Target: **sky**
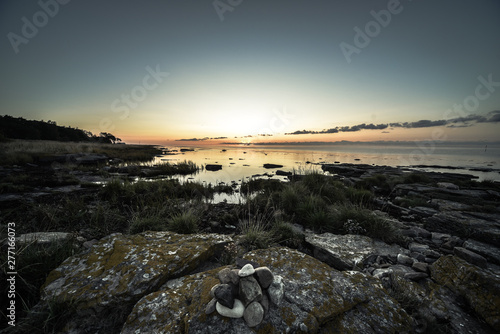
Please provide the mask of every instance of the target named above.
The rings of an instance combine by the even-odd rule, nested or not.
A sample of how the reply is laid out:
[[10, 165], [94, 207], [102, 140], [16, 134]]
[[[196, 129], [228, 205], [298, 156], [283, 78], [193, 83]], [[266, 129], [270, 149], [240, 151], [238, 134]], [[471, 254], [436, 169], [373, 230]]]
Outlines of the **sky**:
[[281, 1], [247, 0], [183, 1], [161, 0], [70, 0], [8, 1], [0, 1], [0, 113], [30, 119], [55, 121], [60, 125], [77, 127], [97, 133], [109, 131], [126, 142], [165, 144], [193, 138], [197, 143], [240, 142], [354, 141], [407, 140], [500, 141], [500, 1], [496, 0], [327, 0], [286, 0]]

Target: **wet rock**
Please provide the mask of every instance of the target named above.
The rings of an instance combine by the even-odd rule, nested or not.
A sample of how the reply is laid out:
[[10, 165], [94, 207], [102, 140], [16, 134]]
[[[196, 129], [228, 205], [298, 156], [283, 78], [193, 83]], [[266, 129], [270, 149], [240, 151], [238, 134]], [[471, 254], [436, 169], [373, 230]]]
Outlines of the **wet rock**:
[[236, 261], [236, 266], [241, 269], [242, 268], [247, 264], [251, 264], [253, 268], [255, 268], [259, 267], [259, 264], [253, 261], [246, 259], [241, 258], [237, 258]]
[[213, 295], [217, 300], [217, 302], [226, 307], [232, 309], [234, 306], [235, 297], [233, 294], [233, 288], [228, 284], [218, 284], [210, 291], [213, 291]]
[[283, 166], [283, 165], [268, 163], [264, 164], [263, 167], [267, 169], [282, 168]]
[[205, 167], [206, 170], [209, 171], [217, 171], [222, 169], [222, 165], [218, 164], [207, 164]]
[[412, 268], [419, 272], [428, 273], [429, 269], [428, 270], [429, 266], [427, 263], [421, 262], [414, 262], [412, 266]]
[[217, 299], [213, 298], [212, 298], [210, 302], [207, 305], [205, 310], [205, 314], [210, 314], [216, 311], [216, 307]]
[[260, 324], [262, 321], [264, 317], [264, 309], [262, 305], [258, 302], [253, 302], [247, 306], [244, 312], [243, 316], [245, 321], [249, 327], [254, 327]]
[[487, 268], [487, 261], [484, 257], [469, 250], [461, 247], [455, 247], [454, 250], [454, 254], [470, 263], [475, 265], [481, 268]]
[[219, 314], [226, 317], [231, 318], [239, 318], [243, 317], [245, 309], [244, 305], [243, 304], [240, 300], [236, 299], [235, 298], [234, 306], [233, 308], [229, 308], [223, 305], [218, 302], [216, 304], [216, 309]]
[[[107, 328], [126, 315], [123, 310], [131, 307], [143, 296], [156, 290], [171, 277], [180, 276], [196, 268], [233, 240], [229, 236], [204, 234], [192, 235], [180, 235], [169, 232], [145, 232], [140, 234], [132, 235], [113, 234], [102, 239], [90, 249], [67, 259], [57, 268], [50, 273], [42, 289], [41, 306], [46, 305], [49, 301], [63, 304], [74, 303], [75, 312], [71, 317], [71, 323], [67, 325], [68, 329], [73, 328], [87, 328], [91, 331], [97, 325], [104, 332], [108, 332]], [[210, 298], [208, 289], [206, 298]]]
[[219, 272], [218, 276], [221, 283], [224, 284], [232, 283], [234, 285], [238, 285], [240, 277], [239, 279], [238, 273], [228, 268], [224, 268]]
[[266, 267], [260, 267], [255, 269], [255, 275], [260, 285], [263, 289], [267, 289], [270, 286], [274, 279], [274, 276], [270, 269]]
[[425, 228], [432, 231], [460, 235], [466, 234], [471, 238], [478, 241], [488, 243], [500, 248], [500, 230], [498, 222], [500, 220], [500, 216], [496, 214], [488, 215], [478, 215], [477, 213], [449, 211], [445, 211], [437, 214], [424, 220]]
[[255, 270], [252, 264], [246, 264], [239, 270], [238, 275], [241, 278], [249, 276], [254, 274], [255, 272]]
[[431, 236], [431, 232], [427, 231], [428, 230], [418, 227], [411, 227], [407, 229], [402, 231], [402, 234], [409, 237], [416, 238], [414, 237], [430, 238]]
[[450, 255], [443, 256], [430, 267], [432, 278], [438, 283], [447, 287], [456, 293], [465, 298], [469, 306], [473, 308], [485, 321], [497, 331], [500, 331], [500, 276], [489, 271], [481, 269], [455, 256]]
[[428, 250], [430, 246], [422, 244], [413, 242], [409, 244], [409, 250], [412, 252], [417, 252], [422, 253]]
[[467, 204], [441, 199], [433, 199], [431, 203], [436, 204], [440, 211], [467, 211], [471, 209], [471, 206]]
[[262, 300], [260, 302], [264, 310], [264, 314], [267, 314], [269, 310], [270, 305], [270, 301], [268, 296], [267, 293], [263, 293]]
[[425, 257], [425, 255], [421, 253], [417, 252], [411, 252], [410, 255], [410, 257], [416, 260], [421, 262], [424, 261]]
[[413, 273], [408, 273], [404, 274], [404, 278], [413, 281], [418, 281], [422, 279], [424, 279], [428, 277], [428, 274], [423, 272], [411, 272]]
[[[421, 306], [425, 309], [428, 305], [430, 311], [435, 317], [438, 323], [445, 325], [446, 331], [448, 333], [455, 333], [460, 334], [464, 333], [471, 334], [494, 334], [499, 332], [494, 330], [473, 312], [469, 310], [470, 308], [462, 297], [455, 294], [447, 287], [435, 285], [430, 285], [431, 290], [430, 293], [432, 297], [429, 304], [427, 299]], [[426, 328], [433, 330], [436, 324], [429, 324]], [[425, 334], [425, 327], [423, 332]]]
[[388, 277], [392, 272], [393, 274], [393, 269], [389, 268], [378, 268], [380, 269], [375, 269], [372, 273], [373, 277], [380, 279], [384, 277]]
[[441, 255], [440, 253], [434, 250], [430, 249], [429, 249], [423, 252], [423, 254], [424, 256], [429, 257], [436, 258], [436, 259], [440, 257]]
[[463, 247], [475, 253], [479, 254], [483, 256], [490, 261], [497, 264], [500, 264], [500, 248], [485, 243], [470, 239], [469, 239], [464, 242]]
[[[272, 248], [250, 252], [244, 258], [259, 263], [265, 263], [274, 275], [274, 280], [269, 289], [269, 296], [273, 302], [261, 324], [255, 327], [264, 332], [274, 331], [278, 333], [303, 331], [312, 332], [351, 331], [361, 333], [375, 330], [380, 333], [395, 332], [411, 332], [411, 319], [406, 313], [387, 293], [381, 286], [380, 281], [358, 272], [340, 272], [313, 258], [297, 251], [286, 248]], [[210, 270], [182, 277], [168, 287], [152, 288], [152, 292], [144, 295], [134, 306], [121, 330], [122, 334], [163, 332], [177, 333], [185, 331], [188, 325], [190, 333], [250, 333], [251, 331], [244, 319], [238, 318], [222, 320], [220, 315], [214, 312], [207, 314], [207, 304], [211, 303], [210, 289], [219, 282], [218, 275], [222, 268]], [[174, 261], [175, 255], [159, 254], [163, 242], [155, 246], [145, 248], [135, 244], [143, 251], [136, 254], [157, 253], [158, 261], [149, 260], [147, 266], [159, 271], [172, 273], [176, 269], [167, 267]], [[68, 329], [84, 328], [93, 332], [111, 332], [102, 327], [103, 321], [95, 321], [107, 307], [102, 307], [92, 315], [89, 308], [81, 309], [87, 320], [83, 327], [67, 326]], [[216, 303], [216, 310], [228, 316], [244, 316], [243, 305], [235, 300], [235, 308], [226, 310], [221, 305]], [[194, 244], [187, 245], [183, 242], [170, 245], [169, 251], [176, 249], [178, 254], [186, 251], [185, 257], [197, 250]], [[132, 275], [140, 271], [144, 257], [137, 259], [134, 267], [129, 271]], [[106, 260], [100, 267], [102, 275], [106, 278], [108, 270], [112, 268]], [[60, 284], [61, 293], [72, 291], [72, 287]], [[280, 300], [276, 303], [275, 293], [270, 292], [277, 286], [276, 291], [281, 291]], [[110, 288], [99, 289], [104, 300]], [[115, 255], [122, 252], [120, 247], [114, 244]], [[131, 255], [126, 259], [139, 257], [134, 253], [126, 253]], [[124, 284], [124, 293], [131, 293]], [[117, 263], [121, 263], [125, 259], [117, 258]], [[81, 274], [80, 279], [86, 277], [87, 273]], [[96, 258], [103, 254], [100, 250]], [[251, 276], [241, 280], [248, 280]]]
[[283, 297], [284, 291], [284, 286], [283, 281], [281, 276], [274, 276], [273, 282], [271, 284], [268, 289], [269, 298], [272, 303], [279, 306], [281, 303]]
[[366, 236], [356, 235], [335, 235], [330, 233], [326, 233], [319, 235], [308, 232], [305, 239], [308, 244], [312, 246], [314, 257], [322, 261], [339, 270], [351, 270], [367, 261], [371, 256], [376, 255], [386, 256], [390, 254], [408, 253], [408, 251], [396, 245], [388, 245], [380, 241], [374, 240]]
[[248, 276], [240, 278], [239, 291], [239, 295], [241, 300], [245, 306], [245, 307], [254, 301], [258, 301], [262, 300], [262, 290], [259, 284], [256, 279], [252, 276]]
[[283, 176], [292, 176], [292, 172], [288, 172], [280, 170], [277, 170], [276, 173], [276, 175]]
[[36, 243], [40, 245], [48, 245], [54, 243], [59, 243], [68, 241], [72, 238], [72, 234], [65, 232], [36, 232], [32, 233], [22, 234], [16, 237], [16, 245], [20, 246], [33, 243]]
[[414, 260], [410, 257], [406, 255], [400, 253], [397, 257], [397, 262], [401, 264], [411, 266], [413, 264]]
[[446, 182], [438, 182], [437, 185], [440, 188], [446, 189], [459, 190], [459, 186], [456, 185], [452, 183]]
[[431, 209], [433, 208], [418, 206], [420, 207], [414, 207], [410, 208], [410, 213], [413, 214], [417, 215], [421, 217], [430, 217], [438, 213], [439, 212], [435, 209]]

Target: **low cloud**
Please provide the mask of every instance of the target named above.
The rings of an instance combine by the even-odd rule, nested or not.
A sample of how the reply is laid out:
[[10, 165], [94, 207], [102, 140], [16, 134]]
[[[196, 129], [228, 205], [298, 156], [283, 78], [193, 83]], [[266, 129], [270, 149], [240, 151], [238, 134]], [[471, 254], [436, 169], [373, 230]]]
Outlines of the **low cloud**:
[[488, 113], [486, 118], [484, 118], [486, 119], [480, 122], [484, 123], [491, 122], [493, 123], [500, 122], [500, 110], [496, 110]]
[[[341, 126], [320, 131], [304, 130], [299, 130], [291, 133], [287, 133], [284, 135], [315, 134], [324, 134], [344, 132], [355, 132], [363, 130], [383, 130], [390, 127], [390, 129], [397, 128], [423, 128], [441, 126], [446, 126], [450, 128], [455, 128], [468, 127], [472, 126], [476, 123], [500, 122], [500, 110], [490, 111], [486, 116], [476, 115], [469, 115], [464, 117], [460, 117], [447, 120], [421, 120], [414, 122], [393, 123], [381, 124], [368, 124], [364, 123], [352, 126]], [[381, 133], [388, 133], [388, 131], [384, 131]]]
[[195, 138], [183, 139], [179, 139], [175, 141], [202, 141], [210, 139], [207, 137], [203, 138]]

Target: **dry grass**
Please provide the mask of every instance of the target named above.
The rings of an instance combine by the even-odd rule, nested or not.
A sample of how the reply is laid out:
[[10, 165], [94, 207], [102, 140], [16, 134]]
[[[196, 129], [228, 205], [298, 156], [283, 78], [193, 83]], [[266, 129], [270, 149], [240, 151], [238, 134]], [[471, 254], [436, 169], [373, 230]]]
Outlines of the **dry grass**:
[[133, 160], [142, 161], [152, 159], [156, 154], [160, 154], [162, 151], [150, 145], [132, 145], [112, 144], [65, 142], [51, 141], [19, 140], [12, 140], [12, 141], [0, 143], [0, 164], [7, 165], [20, 164], [33, 162], [37, 157], [64, 154], [78, 153], [97, 154], [105, 154], [111, 158], [118, 158], [129, 161]]

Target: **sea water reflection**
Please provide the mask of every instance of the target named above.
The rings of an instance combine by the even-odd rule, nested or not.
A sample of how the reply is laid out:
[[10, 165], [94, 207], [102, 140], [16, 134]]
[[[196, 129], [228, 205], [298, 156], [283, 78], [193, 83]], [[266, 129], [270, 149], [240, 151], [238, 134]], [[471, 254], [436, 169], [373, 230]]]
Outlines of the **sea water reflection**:
[[[192, 161], [202, 168], [196, 173], [183, 176], [174, 176], [181, 182], [189, 181], [215, 185], [220, 184], [236, 184], [235, 189], [239, 189], [241, 182], [254, 178], [267, 178], [276, 179], [287, 182], [287, 176], [276, 175], [277, 170], [288, 172], [304, 173], [310, 171], [321, 171], [321, 164], [346, 163], [395, 166], [402, 166], [414, 147], [398, 147], [354, 146], [350, 145], [345, 147], [340, 146], [328, 147], [306, 146], [292, 147], [245, 147], [191, 148], [181, 153], [180, 148], [170, 149], [168, 153], [154, 158], [153, 164], [165, 162], [176, 163], [184, 161]], [[485, 154], [476, 150], [451, 148], [438, 150], [433, 154], [424, 156], [425, 161], [421, 164], [431, 166], [426, 168], [420, 167], [413, 168], [419, 170], [470, 174], [476, 176], [480, 180], [495, 180], [500, 181], [500, 156], [497, 151], [489, 152]], [[217, 202], [225, 200], [231, 203], [237, 203], [242, 201], [242, 196], [238, 193], [232, 195], [222, 194], [216, 194], [212, 201]], [[220, 164], [223, 168], [214, 172], [204, 168], [208, 164]], [[268, 163], [281, 165], [284, 167], [267, 169], [263, 165]], [[473, 170], [478, 168], [492, 169], [483, 171]], [[440, 168], [445, 166], [453, 167], [453, 169]]]

